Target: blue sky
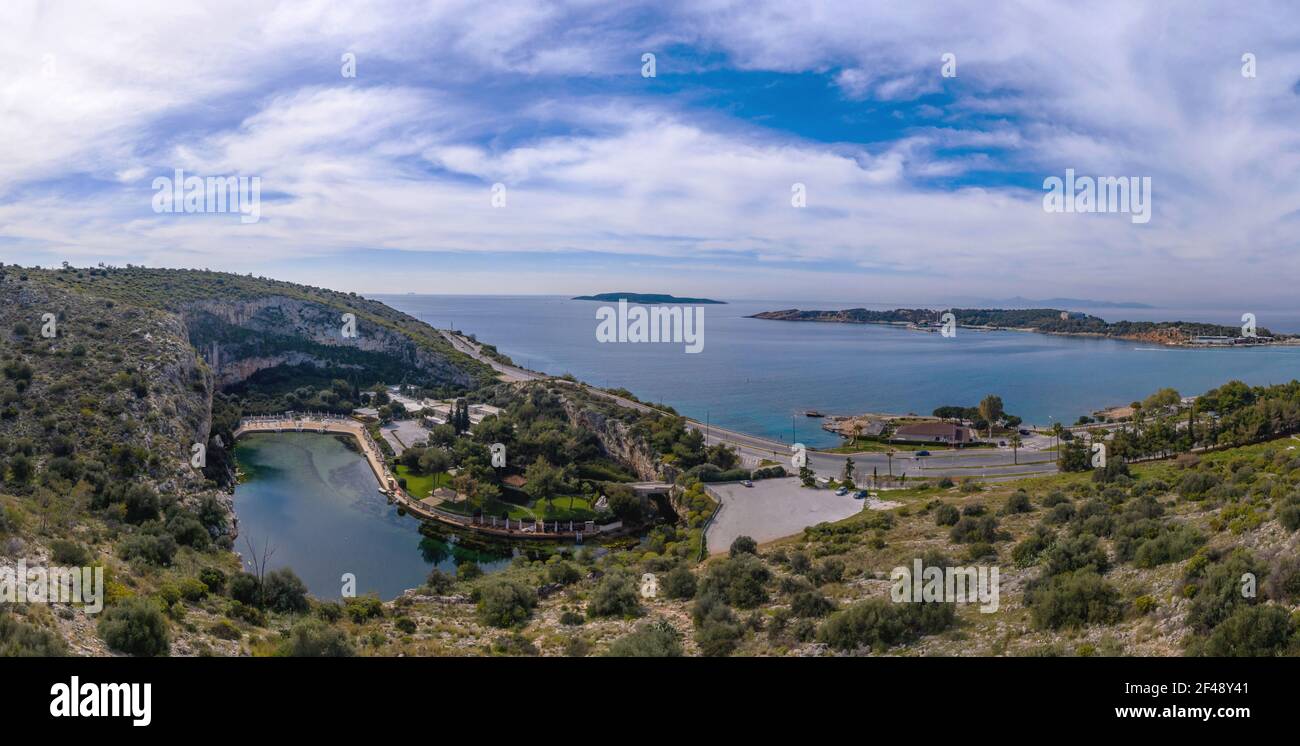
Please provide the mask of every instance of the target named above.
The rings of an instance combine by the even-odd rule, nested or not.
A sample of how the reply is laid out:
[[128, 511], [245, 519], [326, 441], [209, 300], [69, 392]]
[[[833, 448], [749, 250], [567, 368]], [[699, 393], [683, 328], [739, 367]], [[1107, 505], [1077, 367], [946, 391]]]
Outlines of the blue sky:
[[[950, 3], [584, 2], [229, 2], [216, 6], [148, 0], [106, 4], [17, 0], [0, 7], [0, 25], [15, 35], [0, 47], [0, 106], [0, 261], [27, 264], [135, 263], [248, 272], [361, 292], [582, 293], [619, 289], [699, 295], [841, 301], [1068, 296], [1180, 306], [1291, 305], [1300, 211], [1300, 10], [1286, 3], [1101, 2], [1082, 8], [1067, 2]], [[158, 214], [152, 205], [154, 179], [179, 169], [196, 176], [257, 176], [262, 184], [260, 221], [248, 225], [236, 215]], [[1070, 169], [1085, 175], [1151, 177], [1152, 220], [1141, 225], [1120, 214], [1056, 214], [1042, 210], [1043, 181]], [[645, 53], [655, 54], [656, 76], [641, 75]], [[356, 58], [356, 77], [341, 74], [345, 53]], [[790, 203], [795, 184], [806, 190], [806, 207]], [[944, 55], [956, 60], [955, 78], [943, 76]], [[491, 204], [495, 184], [505, 187], [505, 205]], [[1254, 76], [1242, 73], [1246, 53], [1255, 59]]]

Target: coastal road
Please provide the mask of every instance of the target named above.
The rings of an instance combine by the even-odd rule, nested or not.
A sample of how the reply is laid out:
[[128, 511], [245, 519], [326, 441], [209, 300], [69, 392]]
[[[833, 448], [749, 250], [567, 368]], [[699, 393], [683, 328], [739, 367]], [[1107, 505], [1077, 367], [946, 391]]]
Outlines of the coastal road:
[[[818, 476], [836, 477], [841, 476], [846, 458], [853, 458], [859, 479], [878, 471], [881, 476], [906, 474], [911, 477], [1004, 479], [1022, 476], [1049, 474], [1057, 471], [1054, 459], [1043, 454], [1021, 448], [1017, 458], [1009, 448], [957, 449], [935, 450], [930, 457], [918, 457], [912, 452], [897, 452], [892, 457], [882, 452], [865, 452], [844, 454], [807, 450], [808, 465]], [[785, 442], [716, 427], [687, 418], [686, 427], [706, 433], [706, 445], [723, 444], [733, 447], [749, 467], [764, 459], [772, 460], [791, 470], [791, 446]], [[585, 385], [496, 361], [484, 353], [478, 344], [446, 330], [438, 330], [456, 349], [492, 367], [504, 380], [516, 382], [548, 380], [554, 383], [582, 388], [588, 393], [641, 412], [659, 412], [654, 407]]]

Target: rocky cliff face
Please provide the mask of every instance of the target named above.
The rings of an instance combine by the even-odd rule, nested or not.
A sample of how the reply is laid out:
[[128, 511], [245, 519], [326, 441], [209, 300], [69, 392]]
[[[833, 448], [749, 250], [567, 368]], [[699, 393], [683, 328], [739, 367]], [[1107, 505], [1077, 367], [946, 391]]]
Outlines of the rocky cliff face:
[[660, 463], [658, 455], [648, 443], [633, 434], [628, 425], [597, 410], [584, 407], [565, 397], [564, 408], [571, 424], [593, 432], [608, 455], [631, 469], [641, 481], [650, 481], [676, 478], [675, 470], [669, 473], [670, 467]]
[[311, 364], [321, 366], [332, 364], [344, 367], [374, 366], [411, 368], [439, 381], [470, 387], [475, 381], [472, 373], [446, 356], [417, 344], [407, 335], [364, 318], [354, 319], [355, 335], [338, 309], [319, 303], [277, 295], [249, 299], [197, 301], [186, 305], [183, 311], [192, 344], [216, 370], [218, 385], [223, 387], [244, 381], [257, 371], [282, 365]]

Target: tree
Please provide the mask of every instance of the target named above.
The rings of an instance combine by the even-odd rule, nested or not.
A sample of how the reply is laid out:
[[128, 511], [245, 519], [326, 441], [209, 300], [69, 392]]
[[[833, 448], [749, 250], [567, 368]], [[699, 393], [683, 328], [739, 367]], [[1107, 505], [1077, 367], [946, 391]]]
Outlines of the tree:
[[1022, 438], [1017, 432], [1010, 437], [1009, 442], [1013, 450], [1013, 464], [1018, 464], [1018, 449], [1022, 444]]
[[854, 487], [854, 463], [851, 457], [847, 457], [845, 461], [843, 471], [843, 479], [844, 485], [850, 488], [850, 489]]
[[981, 417], [988, 422], [989, 432], [989, 437], [992, 438], [992, 428], [994, 421], [1001, 418], [1003, 414], [1003, 403], [1000, 397], [990, 394], [981, 400], [978, 409]]
[[630, 633], [613, 642], [608, 650], [607, 655], [613, 657], [680, 657], [685, 653], [681, 644], [682, 635], [665, 620], [655, 620], [641, 623]]
[[805, 464], [799, 468], [799, 476], [801, 483], [804, 487], [815, 487], [815, 474], [811, 468]]
[[525, 492], [536, 501], [546, 500], [549, 507], [554, 497], [563, 487], [562, 471], [552, 465], [542, 456], [538, 456], [527, 468], [525, 473], [526, 483], [524, 487]]

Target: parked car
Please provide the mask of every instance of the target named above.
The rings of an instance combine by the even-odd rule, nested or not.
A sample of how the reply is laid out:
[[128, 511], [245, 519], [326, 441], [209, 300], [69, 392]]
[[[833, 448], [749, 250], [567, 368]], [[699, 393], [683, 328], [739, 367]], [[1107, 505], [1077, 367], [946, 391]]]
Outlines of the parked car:
[[866, 499], [868, 496], [868, 492], [864, 490], [859, 490], [853, 493], [853, 497], [856, 499]]
[[1004, 439], [1003, 441], [999, 441], [999, 446], [1001, 447], [1005, 447], [1008, 445], [1006, 441]]
[[836, 496], [843, 496], [848, 493], [848, 489], [845, 487], [841, 487], [835, 491]]
[[922, 450], [918, 451], [914, 454], [918, 457], [926, 457], [931, 455], [928, 450]]
[[752, 488], [754, 483], [750, 480], [742, 480], [741, 483], [744, 487], [748, 487]]
[[1030, 430], [1026, 429], [1022, 429], [1018, 430], [1019, 434], [1023, 436], [1028, 436], [1032, 434]]

